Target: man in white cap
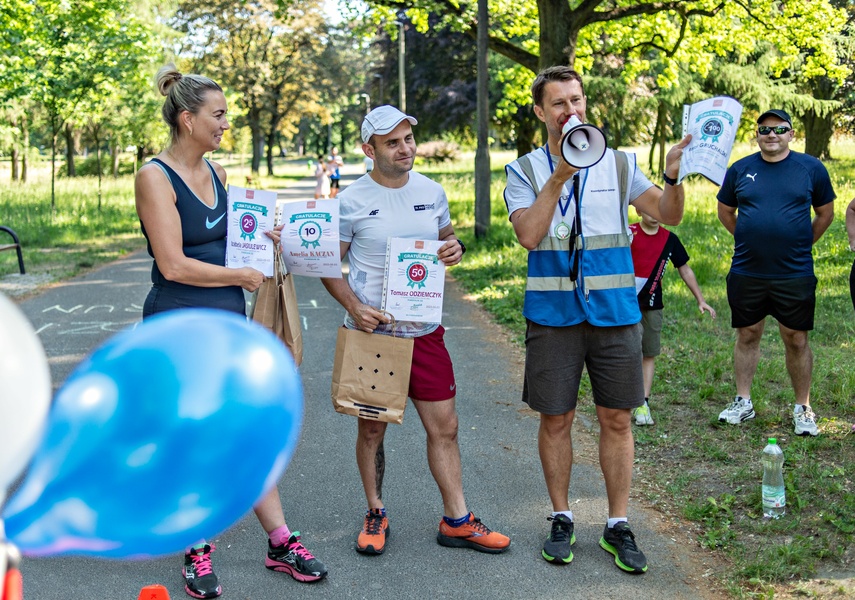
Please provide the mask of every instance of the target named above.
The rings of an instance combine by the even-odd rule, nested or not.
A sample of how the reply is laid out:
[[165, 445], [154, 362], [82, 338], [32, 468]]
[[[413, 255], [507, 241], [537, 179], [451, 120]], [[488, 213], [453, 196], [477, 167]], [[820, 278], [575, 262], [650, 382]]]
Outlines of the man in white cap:
[[[379, 334], [391, 335], [390, 319], [378, 310], [381, 304], [387, 240], [390, 236], [445, 241], [437, 255], [447, 267], [459, 263], [466, 249], [453, 232], [446, 195], [440, 185], [413, 170], [416, 148], [412, 127], [418, 120], [389, 105], [382, 105], [367, 114], [361, 126], [364, 153], [375, 162], [373, 170], [350, 185], [339, 194], [341, 255], [349, 257], [349, 275], [347, 281], [342, 278], [323, 278], [323, 283], [332, 296], [346, 309], [345, 326]], [[444, 511], [437, 536], [438, 543], [445, 546], [471, 548], [486, 553], [501, 553], [510, 546], [509, 538], [486, 527], [467, 507], [463, 493], [460, 454], [457, 438], [458, 420], [455, 405], [456, 386], [452, 363], [443, 340], [444, 328], [437, 324], [396, 321], [396, 333], [414, 338], [409, 394], [426, 431], [428, 464], [442, 496]], [[382, 483], [385, 470], [384, 437], [387, 423], [358, 418], [356, 456], [368, 507], [357, 541], [356, 551], [374, 556], [383, 553], [389, 530], [388, 516], [382, 498]]]

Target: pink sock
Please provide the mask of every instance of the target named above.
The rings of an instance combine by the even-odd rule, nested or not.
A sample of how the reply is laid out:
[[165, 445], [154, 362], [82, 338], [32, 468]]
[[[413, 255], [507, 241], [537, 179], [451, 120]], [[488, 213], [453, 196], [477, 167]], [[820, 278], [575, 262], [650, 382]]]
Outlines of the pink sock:
[[279, 546], [287, 542], [291, 535], [291, 533], [287, 525], [283, 525], [269, 533], [269, 538], [271, 542], [274, 546]]

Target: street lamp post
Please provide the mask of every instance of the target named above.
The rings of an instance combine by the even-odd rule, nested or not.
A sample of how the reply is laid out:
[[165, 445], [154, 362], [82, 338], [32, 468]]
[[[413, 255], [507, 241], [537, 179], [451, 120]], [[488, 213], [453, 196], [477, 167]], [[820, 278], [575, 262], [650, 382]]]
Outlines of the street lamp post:
[[361, 93], [360, 96], [365, 99], [366, 105], [366, 114], [371, 111], [371, 104], [370, 95], [367, 93]]
[[399, 89], [399, 108], [402, 112], [406, 112], [406, 99], [405, 76], [405, 37], [404, 28], [405, 24], [403, 21], [404, 14], [399, 13], [399, 19], [395, 21], [399, 28], [399, 62], [398, 67]]
[[384, 78], [381, 73], [374, 73], [372, 76], [378, 80], [379, 92], [378, 96], [379, 98], [379, 104], [384, 104], [385, 97], [384, 95], [383, 82]]

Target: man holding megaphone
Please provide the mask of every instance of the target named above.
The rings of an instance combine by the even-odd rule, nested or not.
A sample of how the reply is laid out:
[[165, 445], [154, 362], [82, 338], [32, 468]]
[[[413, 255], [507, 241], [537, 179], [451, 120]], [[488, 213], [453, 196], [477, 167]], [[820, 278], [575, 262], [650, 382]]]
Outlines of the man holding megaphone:
[[527, 280], [523, 312], [527, 320], [526, 355], [523, 401], [542, 415], [537, 445], [552, 506], [551, 530], [542, 550], [543, 559], [558, 564], [570, 564], [575, 540], [573, 518], [568, 499], [572, 460], [571, 431], [583, 367], [587, 367], [600, 426], [599, 457], [607, 491], [609, 515], [600, 546], [613, 555], [617, 566], [628, 573], [644, 573], [648, 564], [626, 520], [635, 447], [631, 429], [631, 410], [644, 404], [640, 319], [630, 247], [628, 204], [666, 225], [677, 225], [683, 217], [684, 193], [677, 180], [682, 152], [692, 138], [688, 136], [668, 151], [663, 189], [653, 185], [636, 165], [635, 155], [608, 149], [603, 133], [595, 126], [586, 124], [586, 99], [581, 76], [569, 67], [557, 66], [543, 70], [532, 85], [534, 112], [547, 128], [547, 144], [506, 166], [507, 183], [504, 195], [513, 227], [520, 243], [529, 250]]

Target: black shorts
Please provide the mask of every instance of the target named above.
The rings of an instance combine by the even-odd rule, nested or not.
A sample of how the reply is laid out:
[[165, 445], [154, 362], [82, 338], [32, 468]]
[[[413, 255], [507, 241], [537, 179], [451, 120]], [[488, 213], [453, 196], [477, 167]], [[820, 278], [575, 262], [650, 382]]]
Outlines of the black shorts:
[[204, 288], [184, 285], [179, 288], [154, 284], [144, 302], [143, 315], [143, 320], [160, 313], [176, 309], [193, 308], [211, 308], [224, 310], [246, 316], [246, 303], [242, 287], [236, 286]]
[[330, 185], [331, 189], [336, 188], [340, 188], [340, 179], [330, 179]]
[[729, 272], [727, 276], [727, 294], [732, 316], [732, 327], [736, 328], [749, 327], [761, 321], [768, 315], [773, 316], [781, 325], [796, 331], [811, 331], [814, 327], [814, 318], [817, 280], [815, 276], [784, 279], [762, 279]]

